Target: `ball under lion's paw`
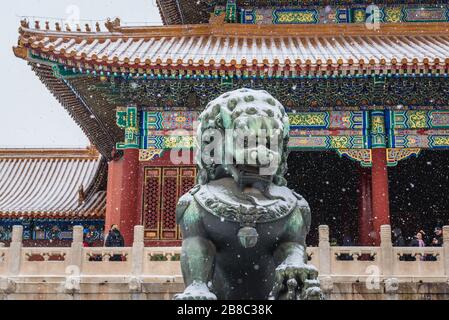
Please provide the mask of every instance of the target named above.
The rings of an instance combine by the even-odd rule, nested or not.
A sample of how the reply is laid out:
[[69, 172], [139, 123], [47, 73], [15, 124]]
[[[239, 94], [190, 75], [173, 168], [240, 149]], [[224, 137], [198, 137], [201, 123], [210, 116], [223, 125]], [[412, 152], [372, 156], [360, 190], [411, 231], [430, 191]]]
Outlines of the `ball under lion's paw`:
[[300, 300], [324, 300], [324, 296], [320, 287], [320, 284], [318, 280], [306, 280], [302, 289], [301, 295], [300, 296]]
[[206, 284], [197, 282], [194, 282], [186, 288], [184, 292], [180, 294], [176, 294], [174, 297], [174, 300], [217, 300], [217, 299], [216, 295], [211, 292]]
[[301, 263], [297, 264], [282, 264], [276, 268], [275, 275], [275, 279], [273, 289], [269, 296], [269, 300], [320, 300], [323, 298], [318, 279], [318, 271], [314, 266]]

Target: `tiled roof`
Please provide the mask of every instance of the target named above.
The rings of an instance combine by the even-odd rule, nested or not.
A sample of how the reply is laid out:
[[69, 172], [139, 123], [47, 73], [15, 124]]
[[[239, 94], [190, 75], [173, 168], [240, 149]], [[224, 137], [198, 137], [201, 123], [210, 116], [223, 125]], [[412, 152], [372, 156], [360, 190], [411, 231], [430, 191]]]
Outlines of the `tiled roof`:
[[96, 183], [99, 172], [103, 168], [101, 159], [97, 152], [90, 152], [86, 150], [7, 150], [0, 150], [0, 217], [48, 217], [81, 218], [96, 218], [104, 216], [106, 199], [106, 192], [100, 189]]
[[98, 41], [83, 41], [78, 44], [73, 40], [60, 38], [52, 41], [48, 38], [31, 42], [31, 47], [56, 54], [75, 59], [83, 59], [87, 61], [124, 64], [125, 63], [140, 65], [176, 65], [180, 66], [199, 65], [214, 67], [224, 64], [228, 66], [254, 64], [282, 65], [296, 62], [314, 65], [319, 64], [346, 64], [363, 62], [377, 64], [391, 64], [395, 61], [399, 63], [404, 59], [410, 63], [422, 64], [426, 60], [432, 63], [437, 60], [443, 62], [449, 58], [449, 35], [445, 36], [420, 36], [408, 37], [384, 36], [352, 37], [339, 36], [331, 37], [287, 37], [279, 38], [223, 37], [207, 36], [149, 38], [151, 39], [135, 38], [109, 40], [102, 43]]
[[15, 53], [20, 55], [19, 49], [29, 49], [34, 53], [73, 66], [82, 63], [109, 67], [156, 68], [164, 67], [179, 68], [199, 67], [209, 69], [219, 69], [225, 67], [241, 67], [307, 66], [323, 68], [364, 69], [374, 66], [386, 68], [397, 65], [419, 66], [449, 64], [449, 24], [429, 24], [425, 27], [395, 26], [383, 26], [382, 33], [366, 31], [363, 26], [341, 26], [332, 33], [332, 28], [315, 26], [308, 31], [304, 26], [272, 27], [264, 28], [260, 26], [243, 27], [235, 28], [232, 24], [182, 27], [161, 27], [141, 29], [118, 27], [110, 33], [92, 33], [62, 32], [22, 29], [20, 44]]

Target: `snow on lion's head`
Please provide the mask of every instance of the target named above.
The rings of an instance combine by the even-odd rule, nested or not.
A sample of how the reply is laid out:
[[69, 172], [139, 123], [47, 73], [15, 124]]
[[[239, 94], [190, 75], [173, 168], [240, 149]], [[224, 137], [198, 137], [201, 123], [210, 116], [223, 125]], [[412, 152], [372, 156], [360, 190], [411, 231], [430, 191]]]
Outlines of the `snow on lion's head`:
[[199, 183], [203, 184], [209, 181], [228, 176], [233, 177], [239, 184], [246, 184], [260, 181], [271, 182], [280, 185], [284, 185], [286, 181], [283, 177], [287, 169], [289, 129], [289, 118], [282, 104], [267, 92], [249, 89], [239, 89], [224, 94], [209, 103], [198, 119], [199, 123], [195, 145], [196, 149], [196, 159], [199, 170]]

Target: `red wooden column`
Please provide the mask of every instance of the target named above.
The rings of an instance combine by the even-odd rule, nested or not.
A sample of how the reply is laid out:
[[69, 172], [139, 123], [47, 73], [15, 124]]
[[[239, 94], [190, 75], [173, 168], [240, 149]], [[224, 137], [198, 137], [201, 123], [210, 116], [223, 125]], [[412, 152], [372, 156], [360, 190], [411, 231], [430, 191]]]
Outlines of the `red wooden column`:
[[137, 201], [138, 197], [139, 165], [139, 149], [124, 149], [122, 183], [121, 210], [120, 229], [125, 240], [126, 246], [131, 246], [133, 242], [133, 234], [134, 226], [141, 224], [141, 215], [138, 209], [138, 203]]
[[383, 225], [390, 224], [389, 201], [388, 176], [386, 156], [386, 148], [376, 148], [372, 150], [372, 201], [373, 221], [373, 225], [376, 237], [375, 242], [376, 246], [380, 244], [380, 227]]
[[358, 239], [359, 245], [366, 246], [370, 246], [374, 244], [372, 236], [373, 229], [372, 214], [372, 202], [371, 204], [372, 193], [371, 169], [367, 168], [359, 167], [359, 197], [358, 201], [359, 217], [358, 223], [359, 235]]
[[115, 224], [120, 225], [120, 205], [122, 173], [123, 163], [123, 158], [111, 160], [108, 164], [108, 169], [107, 192], [106, 206], [105, 229], [105, 233], [106, 235], [112, 225]]
[[107, 233], [112, 224], [117, 224], [125, 240], [125, 246], [131, 246], [133, 241], [133, 230], [135, 225], [141, 224], [141, 216], [137, 199], [139, 198], [138, 191], [140, 173], [139, 162], [139, 149], [125, 149], [122, 159], [112, 160], [109, 164], [106, 213], [105, 228]]

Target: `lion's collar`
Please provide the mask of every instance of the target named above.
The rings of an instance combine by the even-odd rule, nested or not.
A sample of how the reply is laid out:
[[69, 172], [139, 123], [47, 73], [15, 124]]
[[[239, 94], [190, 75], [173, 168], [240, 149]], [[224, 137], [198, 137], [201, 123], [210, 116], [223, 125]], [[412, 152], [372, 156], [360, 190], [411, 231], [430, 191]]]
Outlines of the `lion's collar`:
[[224, 178], [223, 179], [212, 181], [205, 185], [200, 186], [194, 195], [195, 200], [207, 211], [220, 218], [230, 221], [237, 222], [243, 225], [250, 225], [277, 220], [290, 214], [297, 206], [298, 202], [298, 198], [290, 189], [270, 184], [265, 192], [255, 188], [251, 188], [242, 192], [232, 178]]

